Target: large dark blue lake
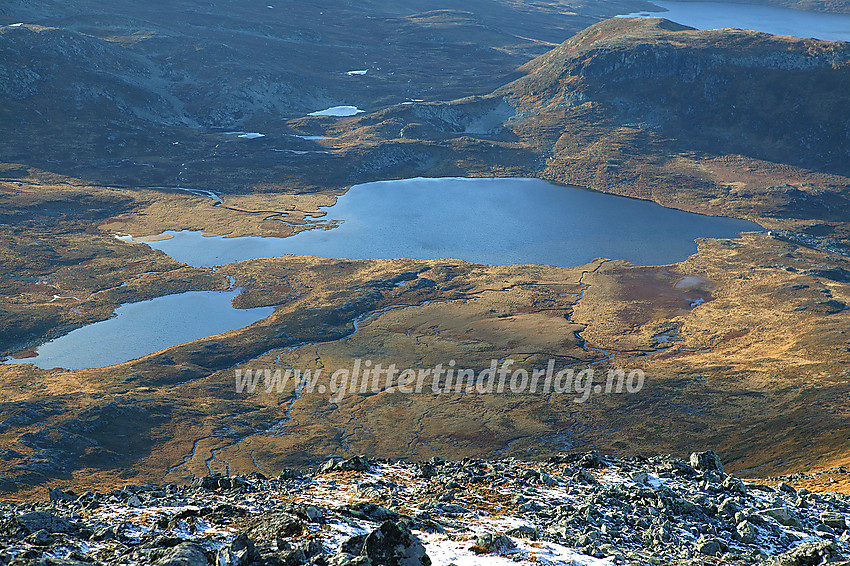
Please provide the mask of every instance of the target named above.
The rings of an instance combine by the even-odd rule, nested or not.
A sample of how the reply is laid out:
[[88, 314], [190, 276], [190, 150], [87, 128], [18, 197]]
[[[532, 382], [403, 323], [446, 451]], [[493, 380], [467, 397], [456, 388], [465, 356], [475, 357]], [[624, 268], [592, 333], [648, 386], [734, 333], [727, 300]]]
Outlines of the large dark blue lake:
[[414, 258], [419, 259], [452, 258], [478, 263], [501, 265], [519, 264], [580, 265], [599, 257], [628, 260], [637, 265], [659, 265], [680, 262], [697, 251], [696, 238], [736, 238], [741, 232], [762, 230], [760, 225], [748, 221], [695, 214], [663, 207], [655, 203], [551, 184], [537, 179], [514, 179], [417, 178], [404, 180], [376, 182], [354, 186], [328, 210], [328, 226], [338, 221], [336, 228], [306, 230], [288, 238], [228, 237], [205, 237], [199, 232], [168, 232], [169, 239], [145, 242], [183, 263], [198, 266], [213, 266], [251, 259], [282, 256], [287, 254], [356, 259]]

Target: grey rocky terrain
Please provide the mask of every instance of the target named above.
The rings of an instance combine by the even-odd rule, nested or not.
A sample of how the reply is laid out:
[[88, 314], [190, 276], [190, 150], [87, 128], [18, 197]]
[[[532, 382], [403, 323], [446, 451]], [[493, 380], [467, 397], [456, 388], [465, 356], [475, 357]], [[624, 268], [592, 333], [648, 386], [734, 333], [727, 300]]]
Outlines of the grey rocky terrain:
[[591, 453], [552, 457], [545, 462], [475, 460], [404, 463], [362, 459], [331, 460], [313, 472], [285, 469], [278, 478], [209, 476], [195, 479], [192, 485], [129, 485], [113, 492], [76, 494], [51, 488], [48, 501], [33, 504], [8, 502], [0, 505], [0, 565], [150, 564], [174, 566], [318, 565], [539, 564], [779, 564], [784, 565], [845, 564], [850, 547], [850, 496], [798, 490], [783, 482], [770, 486], [747, 482], [725, 473], [718, 457], [712, 452], [694, 453], [689, 461], [669, 456], [646, 458], [610, 458]]

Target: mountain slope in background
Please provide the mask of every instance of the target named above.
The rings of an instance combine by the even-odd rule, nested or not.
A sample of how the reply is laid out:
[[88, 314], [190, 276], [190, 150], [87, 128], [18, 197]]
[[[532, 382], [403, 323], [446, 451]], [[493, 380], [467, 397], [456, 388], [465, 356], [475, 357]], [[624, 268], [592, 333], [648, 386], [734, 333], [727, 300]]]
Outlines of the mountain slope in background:
[[724, 154], [736, 153], [770, 161], [792, 164], [844, 174], [850, 173], [850, 113], [846, 104], [846, 93], [850, 87], [850, 44], [774, 36], [757, 32], [730, 30], [698, 31], [661, 19], [612, 19], [591, 27], [522, 68], [528, 75], [496, 92], [519, 102], [518, 107], [525, 115], [598, 105], [598, 113], [613, 127], [639, 127], [676, 140], [681, 148]]
[[[259, 129], [268, 134], [283, 131], [282, 121], [336, 105], [353, 105], [370, 110], [414, 99], [441, 100], [490, 91], [517, 75], [514, 69], [600, 18], [650, 5], [640, 0], [604, 0], [580, 16], [561, 1], [529, 5], [492, 0], [466, 2], [461, 10], [433, 1], [347, 3], [294, 1], [274, 6], [264, 2], [195, 2], [191, 1], [109, 2], [91, 0], [76, 2], [4, 2], [0, 9], [0, 21], [25, 24], [0, 26], [0, 129], [4, 135], [0, 150], [3, 160], [69, 173], [96, 175], [99, 169], [105, 182], [129, 184], [138, 176], [141, 184], [173, 183], [175, 164], [212, 157], [217, 142], [204, 137], [209, 131]], [[148, 169], [168, 167], [166, 176]], [[347, 75], [351, 70], [367, 70], [366, 75]], [[263, 167], [256, 159], [249, 168]]]

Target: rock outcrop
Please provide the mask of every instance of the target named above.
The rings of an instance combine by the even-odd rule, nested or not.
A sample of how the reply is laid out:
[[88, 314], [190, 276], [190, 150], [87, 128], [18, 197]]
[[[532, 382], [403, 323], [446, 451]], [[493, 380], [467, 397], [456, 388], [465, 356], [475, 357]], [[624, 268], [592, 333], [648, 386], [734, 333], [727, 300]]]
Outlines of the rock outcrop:
[[719, 459], [710, 452], [695, 453], [696, 468], [674, 456], [637, 459], [603, 457], [593, 453], [553, 457], [547, 462], [468, 460], [452, 462], [393, 463], [356, 458], [324, 466], [321, 474], [289, 472], [274, 480], [261, 477], [201, 479], [188, 486], [164, 485], [135, 486], [105, 494], [73, 494], [52, 489], [50, 501], [36, 505], [0, 503], [0, 565], [18, 566], [96, 562], [104, 564], [155, 564], [159, 566], [291, 566], [296, 565], [421, 566], [456, 563], [496, 564], [508, 559], [520, 564], [656, 564], [681, 562], [696, 565], [771, 563], [792, 566], [842, 561], [850, 551], [850, 496], [810, 492], [781, 483], [775, 487], [747, 482], [721, 472]]

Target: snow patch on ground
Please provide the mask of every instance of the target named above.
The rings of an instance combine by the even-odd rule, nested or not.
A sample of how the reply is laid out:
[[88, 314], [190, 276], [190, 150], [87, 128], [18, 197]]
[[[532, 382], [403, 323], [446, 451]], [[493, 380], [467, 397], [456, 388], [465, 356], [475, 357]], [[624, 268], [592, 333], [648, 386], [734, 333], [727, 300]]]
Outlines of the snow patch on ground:
[[365, 112], [354, 106], [337, 106], [314, 112], [309, 114], [309, 116], [321, 116], [344, 117], [352, 116]]

